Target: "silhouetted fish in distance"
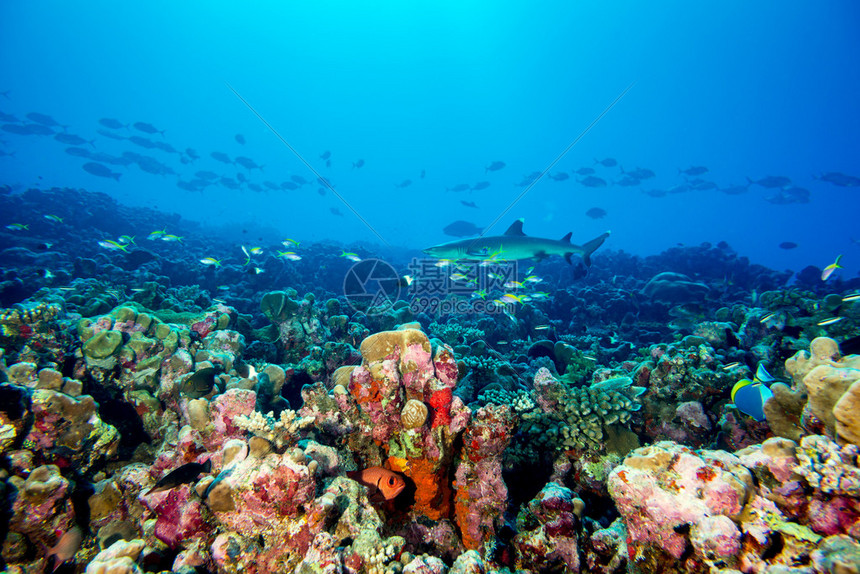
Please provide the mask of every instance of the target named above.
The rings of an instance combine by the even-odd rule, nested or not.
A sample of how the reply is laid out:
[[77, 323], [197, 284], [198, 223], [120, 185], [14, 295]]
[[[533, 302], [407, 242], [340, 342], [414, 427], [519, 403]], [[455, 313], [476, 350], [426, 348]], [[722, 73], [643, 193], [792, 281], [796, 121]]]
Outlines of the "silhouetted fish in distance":
[[443, 233], [450, 236], [457, 237], [466, 237], [479, 235], [483, 229], [478, 227], [474, 224], [467, 221], [459, 220], [451, 223], [443, 229]]

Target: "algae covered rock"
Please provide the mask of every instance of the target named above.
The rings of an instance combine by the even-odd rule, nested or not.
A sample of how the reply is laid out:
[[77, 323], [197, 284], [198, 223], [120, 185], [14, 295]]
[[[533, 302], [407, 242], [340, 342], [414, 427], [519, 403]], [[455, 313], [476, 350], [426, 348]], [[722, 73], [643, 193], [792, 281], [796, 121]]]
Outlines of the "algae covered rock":
[[86, 471], [95, 464], [115, 455], [119, 444], [120, 436], [116, 428], [102, 421], [98, 415], [96, 403], [91, 396], [72, 397], [61, 392], [44, 389], [38, 389], [33, 392], [30, 409], [33, 414], [34, 422], [25, 440], [25, 444], [33, 444], [39, 447], [35, 453], [38, 460], [49, 463], [73, 464], [82, 471]]
[[114, 354], [124, 340], [121, 332], [110, 330], [106, 330], [98, 333], [89, 338], [83, 345], [83, 352], [85, 357], [98, 360], [106, 359]]

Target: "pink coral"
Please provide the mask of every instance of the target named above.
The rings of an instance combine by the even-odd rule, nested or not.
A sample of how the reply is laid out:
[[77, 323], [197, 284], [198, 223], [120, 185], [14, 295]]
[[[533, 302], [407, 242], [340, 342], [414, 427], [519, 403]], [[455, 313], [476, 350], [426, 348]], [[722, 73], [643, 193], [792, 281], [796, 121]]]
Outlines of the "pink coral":
[[248, 416], [253, 412], [256, 401], [256, 393], [248, 390], [234, 388], [214, 398], [210, 404], [210, 415], [215, 428], [222, 442], [230, 438], [241, 438], [245, 436], [245, 431], [235, 425], [233, 421], [240, 415]]
[[752, 476], [734, 455], [720, 451], [701, 451], [697, 454], [684, 447], [668, 442], [662, 442], [635, 450], [610, 475], [608, 483], [609, 491], [628, 527], [630, 551], [635, 555], [667, 553], [676, 560], [682, 556], [687, 545], [686, 525], [696, 526], [707, 517], [722, 516], [733, 518], [739, 515], [752, 491]]
[[202, 505], [198, 496], [194, 493], [189, 485], [184, 485], [163, 493], [158, 493], [146, 498], [148, 504], [157, 517], [154, 532], [154, 536], [169, 547], [175, 548], [186, 544], [190, 539], [207, 535], [209, 529], [203, 515]]
[[456, 475], [455, 517], [462, 533], [464, 545], [470, 549], [479, 549], [487, 540], [493, 540], [496, 532], [502, 522], [502, 517], [507, 506], [507, 488], [502, 478], [502, 455], [510, 440], [515, 421], [509, 406], [487, 405], [476, 412], [463, 436], [464, 445]]

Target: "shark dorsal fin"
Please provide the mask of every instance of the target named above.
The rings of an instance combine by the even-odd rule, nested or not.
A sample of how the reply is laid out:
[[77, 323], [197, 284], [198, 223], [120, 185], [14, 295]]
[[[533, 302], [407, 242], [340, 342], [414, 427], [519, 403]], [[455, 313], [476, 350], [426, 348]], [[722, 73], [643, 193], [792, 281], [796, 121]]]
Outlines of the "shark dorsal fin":
[[518, 219], [510, 226], [504, 234], [506, 236], [526, 236], [522, 229], [524, 219]]
[[568, 232], [565, 236], [562, 237], [561, 241], [564, 242], [570, 243], [571, 241], [572, 232]]

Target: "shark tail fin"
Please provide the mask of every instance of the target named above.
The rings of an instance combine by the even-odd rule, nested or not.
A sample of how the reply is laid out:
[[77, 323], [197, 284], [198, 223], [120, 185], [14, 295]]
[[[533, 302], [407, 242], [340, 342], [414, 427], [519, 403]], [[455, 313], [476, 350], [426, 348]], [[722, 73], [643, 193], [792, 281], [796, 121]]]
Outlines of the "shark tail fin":
[[611, 233], [607, 231], [599, 236], [581, 246], [583, 251], [582, 257], [583, 261], [586, 266], [590, 266], [591, 262], [590, 258], [591, 254], [599, 248], [609, 236]]

